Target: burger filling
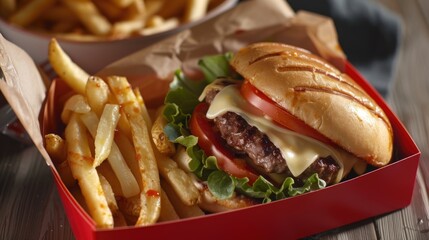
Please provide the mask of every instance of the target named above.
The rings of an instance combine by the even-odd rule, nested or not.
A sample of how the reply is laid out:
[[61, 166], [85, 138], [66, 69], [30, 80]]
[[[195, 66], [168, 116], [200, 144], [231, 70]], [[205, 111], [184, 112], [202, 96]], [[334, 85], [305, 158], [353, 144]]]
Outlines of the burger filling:
[[[275, 174], [280, 174], [284, 177], [293, 177], [298, 183], [315, 173], [328, 184], [332, 184], [339, 181], [342, 176], [342, 167], [339, 162], [334, 159], [331, 155], [336, 155], [334, 151], [325, 149], [313, 141], [293, 135], [296, 139], [283, 141], [283, 139], [278, 139], [279, 144], [282, 142], [290, 143], [283, 152], [270, 139], [275, 138], [275, 134], [269, 137], [266, 133], [262, 132], [256, 125], [265, 125], [259, 122], [269, 123], [267, 125], [271, 125], [271, 121], [262, 118], [255, 121], [255, 115], [250, 116], [240, 109], [245, 109], [239, 102], [243, 103], [235, 86], [224, 80], [219, 80], [214, 82], [214, 86], [209, 86], [205, 92], [205, 100], [209, 105], [215, 102], [215, 106], [210, 108], [207, 116], [213, 120], [215, 131], [217, 131], [236, 154], [246, 156], [250, 160], [250, 164], [256, 167], [261, 174], [268, 176]], [[254, 124], [250, 125], [246, 119], [253, 120]], [[218, 106], [222, 106], [220, 111]], [[296, 148], [301, 148], [295, 152]], [[288, 167], [288, 163], [292, 165]], [[288, 159], [288, 154], [291, 159]]]
[[238, 87], [244, 81], [238, 80], [231, 80], [222, 76], [240, 79], [237, 73], [231, 71], [229, 63], [231, 54], [207, 56], [199, 61], [199, 65], [204, 75], [203, 81], [197, 82], [187, 78], [182, 71], [178, 70], [167, 94], [163, 114], [168, 123], [163, 130], [171, 141], [184, 147], [189, 158], [187, 162], [188, 170], [194, 174], [199, 180], [205, 183], [212, 194], [218, 199], [229, 199], [237, 193], [265, 202], [286, 198], [323, 188], [328, 184], [339, 182], [359, 160], [347, 152], [302, 134], [287, 129], [276, 124], [260, 110], [247, 102], [241, 95]]

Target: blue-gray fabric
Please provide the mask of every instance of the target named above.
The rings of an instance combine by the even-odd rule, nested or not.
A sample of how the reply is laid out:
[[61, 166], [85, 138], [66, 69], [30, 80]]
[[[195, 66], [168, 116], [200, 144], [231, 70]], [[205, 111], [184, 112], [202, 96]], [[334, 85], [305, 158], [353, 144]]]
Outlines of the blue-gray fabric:
[[401, 18], [383, 6], [367, 0], [288, 0], [288, 2], [295, 11], [301, 10], [305, 10], [321, 14], [332, 18], [337, 30], [340, 43], [349, 60], [378, 91], [385, 97], [388, 93], [389, 85], [394, 76], [397, 58], [401, 40], [402, 31]]

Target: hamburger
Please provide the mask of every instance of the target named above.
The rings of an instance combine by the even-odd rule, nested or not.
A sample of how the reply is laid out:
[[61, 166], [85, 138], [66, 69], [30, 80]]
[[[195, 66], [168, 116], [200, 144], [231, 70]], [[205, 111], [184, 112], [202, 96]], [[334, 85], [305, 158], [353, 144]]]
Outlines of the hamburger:
[[[184, 147], [189, 158], [183, 166], [197, 177], [202, 193], [202, 205], [209, 206], [203, 202], [218, 203], [226, 203], [228, 209], [258, 202], [268, 202], [301, 194], [338, 183], [349, 175], [364, 173], [366, 165], [378, 168], [389, 163], [392, 157], [393, 137], [391, 125], [385, 113], [365, 91], [347, 75], [341, 72], [323, 59], [303, 49], [281, 43], [256, 43], [247, 46], [237, 52], [203, 58], [199, 63], [205, 79], [198, 82], [188, 79], [182, 72], [178, 71], [165, 100], [164, 115], [168, 122], [164, 130], [170, 140]], [[217, 211], [216, 208], [206, 207], [212, 211]]]

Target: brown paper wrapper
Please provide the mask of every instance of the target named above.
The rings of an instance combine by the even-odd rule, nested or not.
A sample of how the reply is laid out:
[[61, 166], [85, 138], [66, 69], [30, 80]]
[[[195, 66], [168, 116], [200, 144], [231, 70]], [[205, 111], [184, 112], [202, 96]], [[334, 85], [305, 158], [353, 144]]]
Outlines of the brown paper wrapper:
[[[198, 60], [203, 56], [230, 51], [234, 52], [250, 43], [266, 41], [287, 43], [304, 48], [326, 59], [339, 68], [344, 69], [345, 56], [338, 44], [336, 31], [331, 19], [318, 15], [306, 12], [294, 13], [284, 0], [250, 0], [241, 3], [229, 11], [200, 25], [194, 27], [128, 56], [106, 67], [97, 74], [101, 76], [112, 75], [120, 75], [128, 77], [132, 85], [140, 88], [146, 103], [151, 106], [161, 103], [169, 87], [173, 72], [180, 68], [187, 70], [196, 69]], [[43, 140], [39, 116], [45, 99], [51, 102], [53, 98], [46, 98], [46, 89], [34, 63], [26, 53], [0, 36], [0, 65], [5, 73], [5, 81], [0, 81], [0, 89], [34, 142], [50, 166], [52, 162], [43, 146]], [[57, 121], [49, 115], [45, 115], [44, 131], [53, 130], [51, 125], [58, 125]], [[49, 94], [55, 95], [55, 91]]]

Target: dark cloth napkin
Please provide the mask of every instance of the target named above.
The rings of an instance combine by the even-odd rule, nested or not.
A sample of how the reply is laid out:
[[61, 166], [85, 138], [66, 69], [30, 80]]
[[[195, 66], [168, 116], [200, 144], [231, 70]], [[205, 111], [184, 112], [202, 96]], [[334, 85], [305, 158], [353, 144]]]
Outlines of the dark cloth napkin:
[[340, 44], [348, 59], [379, 92], [382, 96], [386, 97], [389, 89], [389, 83], [393, 80], [401, 39], [402, 26], [400, 18], [383, 6], [367, 0], [288, 0], [289, 5], [296, 11], [301, 10], [305, 10], [327, 16], [333, 19], [337, 31]]

